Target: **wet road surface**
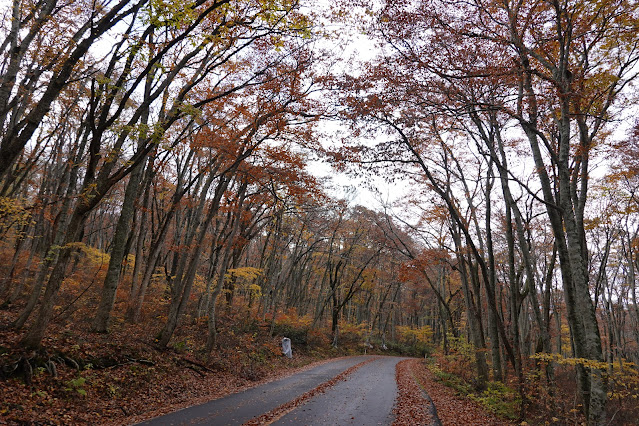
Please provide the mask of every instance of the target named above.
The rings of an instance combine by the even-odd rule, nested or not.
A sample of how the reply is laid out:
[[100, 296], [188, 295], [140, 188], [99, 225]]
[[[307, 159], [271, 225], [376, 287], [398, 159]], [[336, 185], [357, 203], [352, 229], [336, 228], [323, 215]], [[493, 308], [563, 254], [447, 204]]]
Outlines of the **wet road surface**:
[[394, 419], [392, 411], [397, 394], [397, 387], [395, 379], [395, 365], [404, 358], [392, 357], [380, 357], [374, 361], [364, 365], [348, 376], [347, 380], [339, 382], [324, 393], [313, 398], [305, 404], [297, 408], [272, 424], [274, 425], [391, 425]]
[[397, 393], [395, 378], [395, 365], [404, 358], [388, 357], [356, 356], [336, 360], [273, 382], [269, 383], [196, 406], [187, 408], [140, 424], [153, 426], [184, 425], [240, 425], [302, 395], [336, 376], [348, 368], [367, 360], [375, 358], [351, 374], [346, 379], [292, 411], [273, 424], [294, 424], [298, 425], [325, 424], [337, 425], [344, 424], [363, 425], [392, 424], [392, 409]]

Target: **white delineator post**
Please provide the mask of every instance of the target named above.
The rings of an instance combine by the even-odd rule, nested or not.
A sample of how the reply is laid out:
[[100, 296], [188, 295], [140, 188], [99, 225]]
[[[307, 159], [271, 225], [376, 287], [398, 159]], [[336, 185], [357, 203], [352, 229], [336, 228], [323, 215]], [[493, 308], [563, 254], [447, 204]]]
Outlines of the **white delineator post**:
[[285, 337], [282, 340], [282, 346], [283, 354], [289, 358], [292, 358], [292, 350], [291, 341], [289, 338]]

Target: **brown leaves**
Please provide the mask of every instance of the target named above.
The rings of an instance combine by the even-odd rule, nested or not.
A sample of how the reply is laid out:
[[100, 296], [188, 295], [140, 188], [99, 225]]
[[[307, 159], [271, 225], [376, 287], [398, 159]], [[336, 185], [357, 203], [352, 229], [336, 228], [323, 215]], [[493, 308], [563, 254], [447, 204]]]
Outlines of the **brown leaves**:
[[349, 368], [328, 381], [323, 383], [315, 388], [303, 394], [297, 398], [282, 405], [260, 416], [245, 423], [243, 426], [271, 424], [288, 413], [317, 395], [321, 394], [341, 380], [345, 380], [349, 375], [364, 365], [373, 361], [374, 358], [364, 361]]
[[432, 424], [434, 420], [429, 411], [430, 403], [424, 396], [421, 389], [415, 380], [411, 370], [411, 366], [416, 360], [405, 360], [397, 364], [395, 375], [399, 393], [395, 409], [396, 418], [393, 424], [394, 426], [413, 425], [419, 424], [424, 425]]
[[[4, 350], [1, 364], [6, 364], [10, 357], [32, 359], [33, 374], [30, 385], [25, 384], [21, 376], [0, 380], [0, 424], [131, 424], [245, 389], [315, 365], [299, 367], [315, 360], [298, 351], [293, 363], [282, 358], [278, 350], [269, 359], [269, 368], [250, 364], [243, 358], [230, 363], [228, 354], [220, 353], [206, 366], [193, 359], [190, 353], [179, 354], [173, 351], [159, 351], [147, 342], [149, 327], [147, 323], [105, 335], [92, 334], [75, 328], [63, 329], [54, 326], [53, 336], [47, 339], [47, 350], [37, 354], [11, 351], [10, 347], [15, 347], [20, 337], [17, 333], [7, 330], [0, 332], [0, 341]], [[47, 372], [40, 361], [50, 359], [55, 361], [57, 378]], [[278, 348], [272, 340], [251, 343], [253, 349], [268, 345]], [[79, 370], [61, 361], [62, 357], [60, 353], [77, 363]], [[248, 377], [246, 369], [251, 369], [253, 376]], [[0, 315], [0, 322], [4, 323], [6, 318]]]
[[424, 362], [415, 359], [407, 362], [406, 364], [416, 379], [426, 391], [437, 408], [437, 413], [443, 425], [507, 425], [511, 423], [491, 415], [474, 402], [456, 395], [454, 390], [437, 381], [432, 374], [427, 368]]

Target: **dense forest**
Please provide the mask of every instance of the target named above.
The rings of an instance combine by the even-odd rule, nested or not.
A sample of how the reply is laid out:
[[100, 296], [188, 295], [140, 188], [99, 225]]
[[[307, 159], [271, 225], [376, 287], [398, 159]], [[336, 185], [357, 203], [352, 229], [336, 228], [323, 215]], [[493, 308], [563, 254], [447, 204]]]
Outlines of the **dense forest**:
[[[72, 351], [74, 333], [99, 336], [122, 335], [141, 329], [144, 343], [163, 351], [189, 351], [199, 368], [215, 368], [217, 356], [241, 335], [290, 336], [294, 345], [329, 346], [437, 356], [433, 370], [487, 399], [509, 388], [516, 418], [603, 424], [632, 421], [639, 394], [639, 306], [636, 293], [639, 268], [639, 127], [635, 81], [639, 67], [639, 9], [633, 0], [487, 0], [341, 1], [318, 5], [302, 0], [123, 0], [103, 1], [13, 0], [2, 5], [0, 67], [0, 378], [31, 382], [36, 374], [56, 375], [54, 351]], [[371, 200], [363, 207], [316, 172], [321, 161], [345, 178], [400, 195], [385, 202]]]

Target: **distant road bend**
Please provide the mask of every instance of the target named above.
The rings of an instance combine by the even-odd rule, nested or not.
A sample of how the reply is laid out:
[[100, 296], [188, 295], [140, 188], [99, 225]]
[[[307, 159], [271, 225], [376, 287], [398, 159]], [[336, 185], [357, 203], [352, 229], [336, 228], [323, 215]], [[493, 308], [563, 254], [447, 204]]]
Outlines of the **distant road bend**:
[[[395, 365], [404, 358], [373, 356], [355, 356], [336, 360], [299, 373], [200, 405], [188, 408], [141, 423], [141, 425], [212, 425], [219, 426], [263, 423], [264, 415], [270, 416], [265, 423], [277, 425], [391, 425], [394, 419], [393, 408], [398, 393], [395, 378]], [[359, 365], [357, 369], [324, 391], [299, 404], [294, 403], [301, 396], [319, 387], [327, 387], [327, 383], [350, 368]], [[290, 408], [281, 409], [283, 405]]]

